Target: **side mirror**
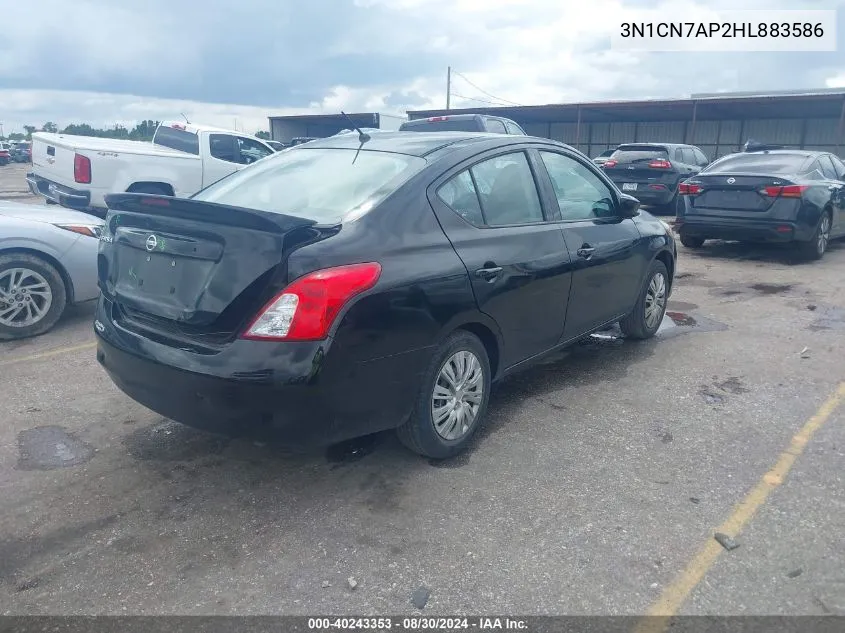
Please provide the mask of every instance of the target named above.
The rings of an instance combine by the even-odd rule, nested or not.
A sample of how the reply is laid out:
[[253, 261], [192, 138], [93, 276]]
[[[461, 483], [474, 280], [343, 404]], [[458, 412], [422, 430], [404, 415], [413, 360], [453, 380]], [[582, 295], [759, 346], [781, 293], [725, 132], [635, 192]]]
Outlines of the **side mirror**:
[[636, 198], [630, 195], [622, 193], [619, 200], [619, 215], [623, 218], [632, 218], [638, 216], [640, 205], [640, 201]]

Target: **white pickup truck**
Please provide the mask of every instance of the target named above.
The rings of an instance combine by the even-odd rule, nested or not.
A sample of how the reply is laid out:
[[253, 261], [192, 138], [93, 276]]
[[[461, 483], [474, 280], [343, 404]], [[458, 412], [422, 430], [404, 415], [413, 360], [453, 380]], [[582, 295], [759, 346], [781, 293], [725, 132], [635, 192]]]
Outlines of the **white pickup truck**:
[[104, 195], [116, 192], [137, 192], [185, 197], [250, 164], [274, 153], [274, 149], [257, 138], [234, 131], [199, 125], [164, 122], [156, 130], [152, 142], [133, 141], [38, 132], [32, 136], [32, 171], [27, 174], [27, 182], [32, 192], [62, 206], [85, 211], [104, 217], [106, 210]]

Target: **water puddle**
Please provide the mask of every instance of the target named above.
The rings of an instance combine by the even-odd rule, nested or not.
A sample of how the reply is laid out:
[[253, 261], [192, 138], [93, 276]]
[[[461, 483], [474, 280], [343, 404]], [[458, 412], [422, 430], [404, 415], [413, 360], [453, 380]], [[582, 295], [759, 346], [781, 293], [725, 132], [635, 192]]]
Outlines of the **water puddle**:
[[845, 330], [845, 309], [837, 307], [828, 307], [824, 308], [817, 308], [813, 310], [818, 316], [810, 325], [808, 329], [812, 331]]
[[23, 431], [18, 435], [19, 457], [17, 468], [21, 470], [51, 470], [79, 465], [88, 461], [93, 457], [95, 451], [93, 447], [75, 437], [60, 426], [43, 426]]
[[151, 427], [141, 428], [131, 433], [123, 442], [130, 454], [137, 459], [145, 461], [187, 461], [202, 457], [221, 453], [229, 443], [229, 438], [200, 431], [168, 420]]

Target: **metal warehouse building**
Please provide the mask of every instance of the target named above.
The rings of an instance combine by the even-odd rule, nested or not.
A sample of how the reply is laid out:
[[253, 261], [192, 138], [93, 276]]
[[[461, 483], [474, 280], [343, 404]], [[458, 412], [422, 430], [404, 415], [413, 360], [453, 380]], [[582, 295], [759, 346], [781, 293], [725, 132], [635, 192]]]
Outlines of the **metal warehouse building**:
[[[309, 137], [328, 137], [350, 127], [349, 121], [339, 114], [325, 115], [300, 115], [278, 116], [269, 117], [270, 132], [272, 140], [288, 143], [294, 138]], [[389, 130], [397, 130], [406, 117], [375, 112], [372, 113], [352, 113], [347, 115], [358, 126], [364, 128], [373, 128]]]
[[410, 119], [473, 112], [507, 117], [519, 123], [529, 135], [555, 139], [574, 146], [592, 158], [622, 143], [639, 142], [687, 143], [699, 146], [709, 157], [714, 158], [737, 151], [750, 138], [762, 143], [778, 144], [790, 147], [829, 151], [841, 156], [845, 150], [845, 89], [803, 92], [693, 94], [690, 99], [600, 102], [531, 106], [415, 111], [407, 112]]

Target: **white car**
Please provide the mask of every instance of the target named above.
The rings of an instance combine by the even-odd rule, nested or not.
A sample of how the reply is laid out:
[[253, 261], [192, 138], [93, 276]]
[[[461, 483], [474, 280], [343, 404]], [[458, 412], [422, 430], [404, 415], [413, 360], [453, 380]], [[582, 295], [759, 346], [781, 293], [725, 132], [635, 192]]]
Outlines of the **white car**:
[[27, 337], [45, 333], [52, 328], [61, 317], [67, 306], [95, 299], [100, 295], [97, 280], [97, 257], [102, 221], [90, 215], [54, 206], [0, 202], [0, 341]]
[[164, 122], [157, 129], [151, 143], [147, 142], [36, 132], [32, 140], [32, 171], [26, 176], [30, 190], [51, 202], [104, 217], [106, 212], [105, 194], [122, 192], [134, 192], [187, 197], [222, 178], [274, 153], [273, 148], [255, 137], [234, 131], [199, 125]]

